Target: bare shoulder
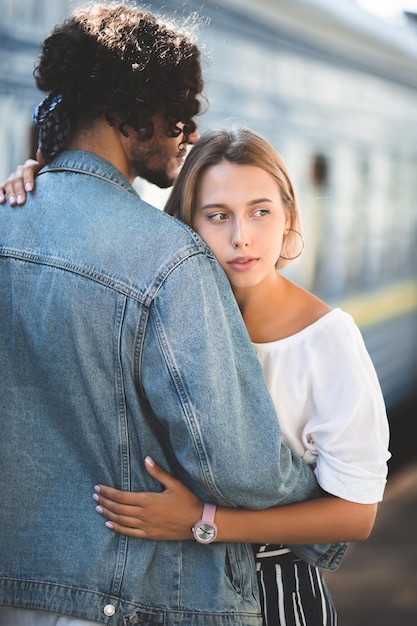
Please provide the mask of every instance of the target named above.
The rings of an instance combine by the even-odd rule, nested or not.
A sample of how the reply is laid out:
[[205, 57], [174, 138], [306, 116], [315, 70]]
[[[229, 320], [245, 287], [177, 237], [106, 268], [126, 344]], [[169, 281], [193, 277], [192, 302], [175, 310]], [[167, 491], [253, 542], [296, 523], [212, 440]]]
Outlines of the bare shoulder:
[[287, 281], [286, 289], [287, 293], [286, 301], [287, 303], [286, 327], [285, 336], [289, 336], [300, 332], [317, 321], [332, 310], [326, 303], [316, 296], [293, 282]]
[[310, 292], [293, 283], [291, 283], [294, 289], [294, 298], [295, 304], [298, 310], [298, 315], [301, 323], [303, 319], [303, 328], [304, 328], [312, 324], [331, 311], [331, 308], [322, 300]]
[[327, 304], [311, 293], [289, 280], [281, 276], [276, 288], [268, 293], [268, 298], [262, 300], [262, 306], [258, 303], [251, 311], [244, 314], [244, 320], [252, 341], [256, 343], [266, 343], [287, 338], [300, 332], [331, 311]]

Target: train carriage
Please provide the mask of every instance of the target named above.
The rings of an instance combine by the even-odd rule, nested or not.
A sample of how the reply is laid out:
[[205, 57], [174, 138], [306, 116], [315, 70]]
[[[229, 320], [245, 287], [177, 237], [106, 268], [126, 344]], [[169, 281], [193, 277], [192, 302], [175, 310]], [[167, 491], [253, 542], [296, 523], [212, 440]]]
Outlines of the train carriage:
[[[417, 30], [391, 26], [368, 14], [348, 0], [260, 0], [226, 0], [201, 4], [192, 1], [181, 3], [181, 12], [197, 11], [208, 20], [201, 30], [207, 82], [208, 109], [200, 121], [200, 129], [216, 126], [248, 125], [269, 139], [285, 158], [296, 183], [303, 219], [306, 243], [304, 255], [286, 271], [289, 276], [330, 303], [351, 312], [361, 329], [379, 376], [389, 412], [415, 394], [417, 373]], [[179, 11], [177, 2], [164, 2], [166, 9]]]

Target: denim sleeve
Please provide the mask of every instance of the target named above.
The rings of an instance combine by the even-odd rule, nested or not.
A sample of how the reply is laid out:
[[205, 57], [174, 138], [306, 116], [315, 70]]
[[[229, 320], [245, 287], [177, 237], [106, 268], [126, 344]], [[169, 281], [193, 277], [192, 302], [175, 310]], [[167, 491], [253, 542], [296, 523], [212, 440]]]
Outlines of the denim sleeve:
[[333, 571], [338, 568], [344, 556], [349, 544], [345, 543], [333, 543], [331, 544], [290, 545], [288, 546], [295, 554], [308, 563], [314, 566]]
[[167, 461], [172, 470], [175, 464], [177, 473], [201, 497], [226, 506], [241, 506], [256, 509], [294, 502], [318, 496], [320, 491], [311, 468], [289, 447], [283, 443], [278, 421], [259, 362], [254, 352], [227, 279], [215, 260], [200, 253], [189, 256], [170, 272], [160, 286], [151, 306], [142, 351], [139, 377], [146, 397], [167, 437], [175, 463]]

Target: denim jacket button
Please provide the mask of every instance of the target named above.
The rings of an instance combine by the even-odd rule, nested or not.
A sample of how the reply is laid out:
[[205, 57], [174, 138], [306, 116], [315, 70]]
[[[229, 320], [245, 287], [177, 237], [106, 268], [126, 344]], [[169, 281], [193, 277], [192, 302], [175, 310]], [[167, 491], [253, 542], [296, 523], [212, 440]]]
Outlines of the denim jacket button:
[[103, 612], [106, 616], [113, 616], [116, 610], [114, 606], [110, 604], [108, 604], [104, 607]]

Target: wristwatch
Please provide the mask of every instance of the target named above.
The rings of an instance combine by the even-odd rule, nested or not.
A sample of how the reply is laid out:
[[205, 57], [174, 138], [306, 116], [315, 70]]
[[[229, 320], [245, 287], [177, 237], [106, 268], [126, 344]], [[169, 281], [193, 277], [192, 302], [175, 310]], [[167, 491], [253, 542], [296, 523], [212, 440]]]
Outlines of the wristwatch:
[[207, 544], [213, 542], [217, 535], [217, 527], [214, 521], [216, 510], [216, 505], [205, 503], [203, 508], [202, 519], [197, 522], [192, 529], [193, 535], [197, 542]]

